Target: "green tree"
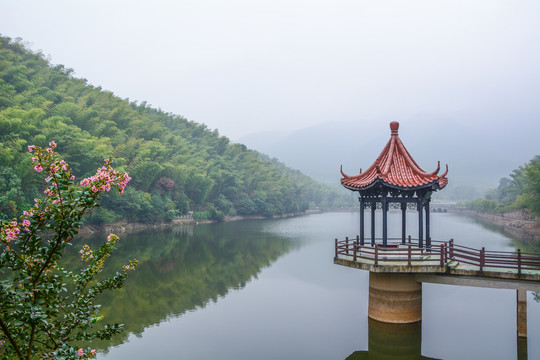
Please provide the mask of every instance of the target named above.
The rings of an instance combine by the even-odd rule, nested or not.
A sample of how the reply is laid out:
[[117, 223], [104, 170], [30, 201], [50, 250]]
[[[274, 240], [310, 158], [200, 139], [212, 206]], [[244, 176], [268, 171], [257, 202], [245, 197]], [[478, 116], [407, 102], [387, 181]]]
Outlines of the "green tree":
[[524, 203], [535, 215], [540, 215], [540, 156], [537, 156], [531, 160], [525, 168], [524, 173], [524, 188], [523, 192], [524, 196]]
[[19, 209], [25, 206], [21, 184], [21, 180], [10, 167], [4, 167], [0, 166], [0, 220], [5, 220], [12, 219], [19, 214]]
[[46, 149], [30, 146], [29, 151], [34, 152], [33, 163], [36, 172], [45, 172], [47, 185], [44, 199], [36, 199], [33, 207], [23, 213], [19, 221], [4, 221], [0, 230], [0, 270], [2, 274], [0, 284], [0, 358], [39, 359], [45, 358], [67, 359], [94, 358], [96, 351], [90, 348], [82, 348], [81, 344], [97, 339], [108, 339], [122, 329], [119, 324], [107, 325], [99, 329], [94, 325], [103, 318], [99, 313], [99, 306], [95, 304], [96, 297], [105, 291], [122, 287], [129, 271], [135, 268], [137, 261], [132, 261], [112, 277], [103, 279], [98, 277], [118, 240], [117, 236], [112, 234], [95, 250], [85, 244], [80, 251], [82, 263], [80, 269], [67, 269], [63, 267], [62, 256], [67, 245], [71, 245], [78, 230], [81, 219], [85, 212], [97, 206], [101, 194], [115, 187], [122, 193], [129, 179], [128, 173], [121, 173], [111, 168], [111, 158], [92, 176], [76, 184], [67, 163], [54, 152], [56, 144], [52, 141]]
[[[117, 219], [133, 221], [151, 221], [174, 217], [177, 211], [184, 214], [190, 210], [213, 213], [218, 217], [237, 212], [245, 215], [260, 214], [270, 215], [304, 209], [309, 205], [324, 208], [330, 206], [356, 206], [347, 190], [326, 187], [272, 159], [248, 149], [245, 145], [232, 143], [218, 132], [180, 116], [154, 109], [145, 102], [138, 104], [88, 84], [86, 80], [74, 78], [72, 70], [60, 65], [52, 65], [39, 53], [34, 53], [24, 48], [20, 41], [0, 36], [0, 165], [12, 169], [21, 180], [21, 190], [26, 203], [30, 204], [36, 195], [44, 190], [35, 175], [26, 170], [31, 158], [25, 150], [29, 143], [44, 147], [53, 138], [60, 143], [59, 150], [75, 172], [83, 176], [91, 176], [96, 168], [101, 165], [103, 153], [114, 155], [117, 169], [132, 173], [131, 193], [121, 199], [130, 198], [130, 202], [112, 197], [114, 201], [103, 199], [100, 210], [93, 213], [91, 221], [101, 223]], [[163, 187], [162, 178], [170, 179], [175, 185], [171, 188]], [[152, 195], [157, 186], [162, 198]], [[223, 198], [233, 203], [232, 208]], [[263, 204], [259, 201], [266, 196]]]

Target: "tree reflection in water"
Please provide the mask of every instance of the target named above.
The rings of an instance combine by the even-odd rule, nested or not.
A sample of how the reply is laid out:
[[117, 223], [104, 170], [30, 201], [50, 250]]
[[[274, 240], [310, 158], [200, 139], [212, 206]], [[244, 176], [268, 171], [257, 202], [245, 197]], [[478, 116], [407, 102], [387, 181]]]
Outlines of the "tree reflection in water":
[[[104, 294], [97, 303], [102, 304], [101, 314], [111, 323], [117, 322], [125, 324], [125, 331], [110, 342], [91, 345], [101, 351], [125, 342], [130, 334], [140, 335], [148, 327], [181, 315], [186, 312], [205, 307], [211, 301], [216, 302], [218, 298], [226, 295], [230, 289], [241, 289], [264, 268], [292, 249], [294, 243], [290, 239], [262, 232], [259, 227], [249, 227], [245, 221], [241, 228], [232, 224], [215, 224], [203, 226], [186, 226], [160, 231], [147, 231], [135, 234], [122, 234], [118, 249], [109, 260], [106, 269], [116, 269], [128, 259], [136, 258], [140, 261], [137, 270], [131, 275], [124, 288], [109, 294]], [[76, 251], [80, 246], [76, 245], [67, 259], [69, 266], [75, 266], [78, 257]], [[81, 244], [100, 241], [103, 235], [90, 239], [79, 240]]]

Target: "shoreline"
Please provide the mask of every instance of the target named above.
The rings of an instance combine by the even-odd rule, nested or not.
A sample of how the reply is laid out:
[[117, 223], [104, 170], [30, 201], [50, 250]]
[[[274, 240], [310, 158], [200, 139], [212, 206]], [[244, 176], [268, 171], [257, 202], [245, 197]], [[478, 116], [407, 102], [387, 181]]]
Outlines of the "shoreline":
[[540, 244], [540, 219], [531, 214], [526, 210], [517, 210], [502, 212], [482, 212], [466, 209], [458, 209], [454, 208], [451, 212], [466, 216], [471, 216], [486, 224], [494, 226], [509, 235], [517, 238], [529, 244]]
[[186, 217], [174, 219], [169, 222], [151, 222], [147, 223], [122, 221], [100, 225], [87, 225], [81, 226], [78, 235], [83, 237], [90, 236], [94, 234], [109, 233], [134, 233], [152, 229], [160, 229], [171, 228], [176, 226], [191, 225], [201, 225], [222, 222], [227, 222], [245, 220], [253, 220], [276, 219], [293, 217], [325, 212], [322, 210], [314, 209], [302, 212], [281, 214], [268, 217], [257, 215], [243, 216], [237, 215], [231, 216], [227, 216], [222, 220], [211, 220], [207, 219], [203, 220], [197, 220], [192, 217]]

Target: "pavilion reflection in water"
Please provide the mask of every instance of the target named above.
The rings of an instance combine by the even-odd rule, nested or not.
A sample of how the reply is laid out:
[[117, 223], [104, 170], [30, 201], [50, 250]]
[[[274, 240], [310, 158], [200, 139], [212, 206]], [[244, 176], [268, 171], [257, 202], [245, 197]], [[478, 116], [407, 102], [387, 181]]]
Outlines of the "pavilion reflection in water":
[[344, 360], [426, 360], [435, 359], [421, 355], [422, 327], [421, 322], [402, 324], [384, 323], [368, 318], [368, 351], [356, 351]]

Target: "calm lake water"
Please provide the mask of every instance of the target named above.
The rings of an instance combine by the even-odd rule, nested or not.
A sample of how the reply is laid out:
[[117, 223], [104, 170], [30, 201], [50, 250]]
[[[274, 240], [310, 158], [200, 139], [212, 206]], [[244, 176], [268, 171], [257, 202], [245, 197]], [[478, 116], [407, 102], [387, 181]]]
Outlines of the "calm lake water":
[[[333, 265], [334, 239], [358, 234], [358, 212], [346, 213], [325, 213], [286, 219], [247, 221], [183, 227], [121, 236], [121, 245], [107, 266], [116, 269], [132, 257], [140, 260], [139, 268], [129, 277], [126, 288], [103, 299], [103, 312], [109, 321], [126, 323], [126, 331], [110, 344], [99, 346], [101, 360], [146, 359], [236, 359], [323, 359], [327, 360], [380, 359], [415, 359], [421, 357], [443, 359], [517, 359], [515, 291], [427, 284], [423, 285], [423, 321], [411, 326], [390, 326], [368, 320], [368, 272]], [[432, 239], [443, 240], [454, 238], [457, 243], [477, 248], [484, 246], [490, 250], [510, 250], [527, 247], [471, 219], [450, 214], [432, 214]], [[528, 294], [528, 359], [540, 359], [540, 305]], [[389, 212], [389, 237], [401, 235], [400, 213]], [[409, 216], [411, 235], [416, 237], [416, 218]]]

